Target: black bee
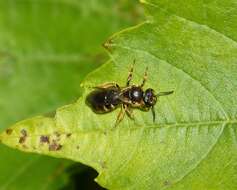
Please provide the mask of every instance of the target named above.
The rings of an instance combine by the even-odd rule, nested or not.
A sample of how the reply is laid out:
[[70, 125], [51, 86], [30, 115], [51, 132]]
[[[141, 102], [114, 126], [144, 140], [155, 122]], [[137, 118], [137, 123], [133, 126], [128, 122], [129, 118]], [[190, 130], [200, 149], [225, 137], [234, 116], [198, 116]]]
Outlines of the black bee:
[[154, 106], [157, 102], [157, 98], [160, 96], [168, 95], [173, 93], [173, 91], [163, 92], [156, 94], [153, 89], [149, 88], [144, 91], [143, 88], [147, 79], [147, 68], [144, 75], [143, 80], [141, 85], [129, 85], [132, 78], [133, 66], [132, 66], [128, 76], [126, 86], [121, 88], [117, 83], [106, 83], [95, 87], [96, 89], [89, 94], [86, 99], [86, 103], [90, 106], [95, 113], [106, 113], [110, 112], [119, 107], [122, 107], [117, 117], [115, 125], [116, 126], [121, 122], [124, 117], [125, 113], [132, 119], [134, 119], [132, 112], [132, 108], [136, 108], [140, 109], [144, 111], [148, 111], [151, 109], [153, 117], [153, 122], [155, 122], [155, 113]]

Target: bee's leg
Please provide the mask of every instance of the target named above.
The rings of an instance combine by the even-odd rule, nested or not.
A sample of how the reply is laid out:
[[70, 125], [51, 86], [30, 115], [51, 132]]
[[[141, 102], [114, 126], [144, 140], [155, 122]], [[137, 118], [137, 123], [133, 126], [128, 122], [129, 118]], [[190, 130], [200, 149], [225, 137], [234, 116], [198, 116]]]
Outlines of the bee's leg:
[[120, 88], [118, 84], [114, 82], [108, 82], [110, 83], [106, 83], [93, 87], [94, 88], [101, 89], [105, 89], [111, 87], [113, 87]]
[[147, 74], [148, 68], [147, 66], [144, 74], [143, 79], [141, 86], [142, 88], [144, 86], [147, 79]]
[[128, 75], [126, 86], [129, 86], [130, 84], [130, 82], [132, 79], [133, 70], [135, 62], [135, 58], [133, 64], [134, 65], [132, 65]]
[[125, 113], [125, 111], [123, 105], [122, 105], [119, 113], [116, 120], [115, 127], [118, 126], [119, 123], [123, 120]]
[[132, 101], [127, 99], [121, 98], [119, 99], [125, 104], [132, 105]]
[[129, 117], [130, 119], [134, 120], [134, 115], [132, 110], [130, 106], [124, 104], [124, 108], [126, 112], [126, 113]]

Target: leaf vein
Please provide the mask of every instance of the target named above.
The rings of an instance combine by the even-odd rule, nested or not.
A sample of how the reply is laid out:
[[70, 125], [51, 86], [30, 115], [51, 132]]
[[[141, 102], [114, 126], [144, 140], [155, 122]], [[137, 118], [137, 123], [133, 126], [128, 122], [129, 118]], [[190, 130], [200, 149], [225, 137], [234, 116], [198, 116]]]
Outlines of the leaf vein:
[[149, 52], [147, 52], [143, 50], [135, 48], [132, 48], [128, 46], [123, 46], [115, 44], [112, 45], [114, 46], [126, 49], [131, 51], [135, 51], [143, 53], [148, 55], [160, 61], [162, 61], [167, 64], [173, 67], [182, 72], [187, 76], [194, 80], [195, 81], [199, 84], [200, 84], [203, 89], [214, 99], [219, 106], [222, 111], [224, 115], [228, 122], [229, 120], [230, 122], [230, 119], [227, 113], [222, 104], [206, 86], [193, 76], [189, 73], [188, 73], [184, 70], [171, 63], [170, 63], [167, 61], [156, 56]]
[[[189, 171], [188, 171], [182, 176], [174, 182], [173, 181], [172, 186], [178, 183], [184, 179], [186, 177], [200, 165], [202, 165], [200, 164], [204, 161], [214, 148], [218, 142], [223, 133], [223, 132], [225, 128], [226, 124], [225, 122], [222, 126], [222, 128], [218, 137], [217, 137], [215, 142], [210, 146], [209, 150], [207, 150], [207, 152], [202, 156], [204, 157], [200, 158], [199, 162], [196, 163], [192, 169], [191, 167]], [[167, 187], [163, 187], [165, 188], [161, 188], [164, 189], [169, 188]]]
[[232, 38], [229, 36], [228, 36], [220, 31], [219, 31], [208, 25], [203, 23], [200, 23], [196, 21], [189, 19], [191, 18], [186, 18], [177, 14], [171, 12], [166, 9], [163, 8], [156, 5], [145, 0], [141, 0], [141, 2], [148, 5], [161, 10], [162, 11], [163, 11], [169, 14], [170, 15], [177, 17], [179, 19], [181, 19], [194, 24], [201, 26], [205, 26], [210, 30], [222, 36], [229, 41], [230, 41], [236, 45], [237, 45], [237, 41], [236, 41]]

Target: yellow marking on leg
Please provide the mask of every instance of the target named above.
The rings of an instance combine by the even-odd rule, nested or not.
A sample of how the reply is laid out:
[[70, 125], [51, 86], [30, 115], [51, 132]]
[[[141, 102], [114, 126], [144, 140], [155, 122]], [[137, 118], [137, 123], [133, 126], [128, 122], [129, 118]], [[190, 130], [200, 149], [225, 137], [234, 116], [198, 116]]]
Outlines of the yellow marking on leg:
[[131, 79], [132, 81], [133, 68], [134, 68], [135, 60], [134, 61], [130, 69], [127, 80], [126, 86], [129, 86], [130, 84]]
[[148, 76], [147, 77], [148, 73], [147, 75], [148, 68], [147, 66], [144, 74], [143, 79], [141, 86], [142, 88], [144, 86]]
[[105, 106], [103, 106], [104, 111], [106, 111], [106, 112], [110, 110]]
[[124, 110], [125, 108], [126, 113], [129, 117], [130, 118], [133, 120], [134, 120], [134, 117], [133, 110], [131, 109], [132, 108], [127, 105], [124, 105]]
[[122, 105], [121, 108], [116, 120], [115, 127], [118, 126], [119, 123], [124, 119], [125, 111]]

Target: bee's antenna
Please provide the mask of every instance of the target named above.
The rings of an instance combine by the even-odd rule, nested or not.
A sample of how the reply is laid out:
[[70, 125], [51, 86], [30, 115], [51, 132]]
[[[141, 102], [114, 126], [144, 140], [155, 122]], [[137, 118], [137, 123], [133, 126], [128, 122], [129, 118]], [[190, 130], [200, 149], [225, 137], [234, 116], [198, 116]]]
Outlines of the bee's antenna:
[[165, 92], [160, 92], [155, 96], [164, 96], [172, 94], [174, 91], [169, 91]]

